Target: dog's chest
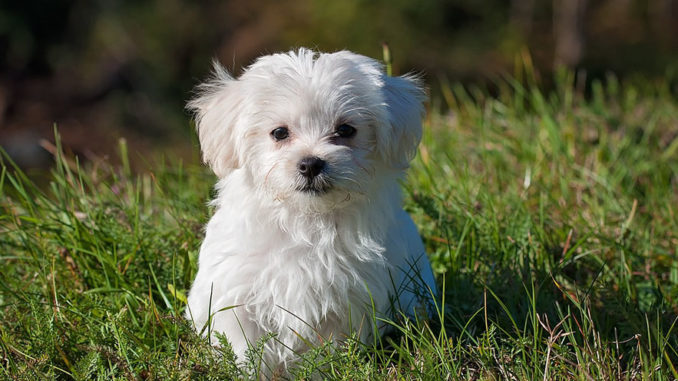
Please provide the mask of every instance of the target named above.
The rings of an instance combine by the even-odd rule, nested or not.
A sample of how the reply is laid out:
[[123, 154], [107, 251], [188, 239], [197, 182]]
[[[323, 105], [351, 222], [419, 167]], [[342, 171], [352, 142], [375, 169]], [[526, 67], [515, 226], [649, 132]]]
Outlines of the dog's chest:
[[[207, 233], [201, 252], [201, 264], [214, 269], [212, 281], [223, 297], [219, 304], [228, 305], [245, 305], [259, 321], [260, 325], [267, 325], [290, 324], [291, 320], [303, 320], [305, 324], [317, 326], [338, 316], [345, 316], [347, 311], [359, 314], [372, 310], [371, 301], [388, 301], [389, 279], [383, 256], [383, 248], [378, 234], [357, 227], [361, 225], [360, 221], [331, 219], [325, 220], [302, 219], [292, 215], [281, 221], [245, 213], [243, 209], [221, 207], [214, 216], [207, 227]], [[376, 306], [379, 311], [382, 306]]]
[[[278, 257], [270, 260], [273, 266], [265, 266], [253, 276], [252, 287], [242, 300], [257, 319], [262, 326], [266, 326], [272, 331], [277, 332], [286, 327], [300, 332], [309, 329], [336, 333], [337, 328], [344, 332], [350, 332], [350, 321], [359, 322], [372, 310], [371, 300], [387, 300], [386, 291], [388, 286], [384, 281], [388, 277], [375, 277], [374, 274], [384, 274], [385, 267], [379, 261], [363, 262], [352, 260], [348, 254], [340, 252], [336, 248], [300, 247], [277, 253]], [[346, 316], [349, 311], [352, 317]]]
[[[267, 290], [271, 302], [288, 305], [296, 305], [310, 301], [319, 301], [321, 305], [325, 300], [344, 301], [357, 297], [366, 286], [380, 287], [375, 282], [374, 273], [383, 274], [384, 266], [380, 252], [373, 248], [365, 247], [349, 238], [338, 236], [331, 237], [321, 236], [299, 242], [289, 238], [285, 239], [279, 237], [278, 246], [258, 253], [258, 258], [251, 258], [255, 263], [266, 262], [253, 274], [253, 290], [254, 300], [260, 294], [262, 289]], [[362, 258], [357, 257], [356, 253], [361, 253]], [[371, 260], [365, 260], [366, 256], [371, 256]], [[365, 253], [373, 249], [373, 253]]]

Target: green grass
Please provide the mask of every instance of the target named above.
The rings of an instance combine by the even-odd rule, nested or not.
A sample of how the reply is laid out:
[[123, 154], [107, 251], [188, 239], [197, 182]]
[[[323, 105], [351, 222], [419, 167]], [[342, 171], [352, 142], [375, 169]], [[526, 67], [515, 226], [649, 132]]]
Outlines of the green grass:
[[[435, 321], [398, 327], [400, 334], [385, 338], [375, 346], [349, 341], [342, 347], [321, 346], [305, 354], [294, 377], [307, 378], [315, 372], [329, 379], [437, 380], [442, 379], [678, 379], [678, 217], [678, 102], [666, 83], [621, 84], [613, 78], [593, 83], [589, 98], [577, 93], [572, 74], [559, 73], [555, 91], [541, 92], [533, 77], [497, 81], [496, 97], [482, 89], [443, 85], [446, 107], [432, 104], [421, 149], [406, 184], [406, 207], [420, 228], [441, 287], [445, 289], [440, 322]], [[128, 160], [143, 160], [121, 146], [122, 166], [92, 163], [81, 169], [76, 160], [59, 155], [48, 186], [37, 187], [5, 158], [0, 178], [0, 373], [6, 379], [221, 379], [253, 377], [259, 368], [255, 349], [244, 366], [237, 368], [227, 347], [215, 351], [182, 320], [186, 291], [196, 271], [196, 255], [209, 214], [206, 204], [215, 178], [197, 163], [157, 163], [149, 173], [130, 174]]]

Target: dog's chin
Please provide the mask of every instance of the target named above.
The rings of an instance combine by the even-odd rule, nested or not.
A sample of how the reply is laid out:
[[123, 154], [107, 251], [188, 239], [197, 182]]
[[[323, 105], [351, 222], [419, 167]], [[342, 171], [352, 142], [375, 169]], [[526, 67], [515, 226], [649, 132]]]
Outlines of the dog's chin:
[[296, 192], [300, 193], [304, 195], [315, 197], [322, 197], [326, 195], [332, 191], [334, 187], [334, 182], [331, 177], [324, 174], [322, 174], [312, 179], [299, 179], [295, 188]]
[[296, 188], [296, 191], [305, 195], [319, 197], [323, 196], [330, 192], [332, 188], [331, 184], [325, 184], [319, 185], [307, 184]]
[[287, 207], [303, 213], [322, 213], [330, 213], [338, 209], [345, 208], [347, 204], [352, 202], [351, 191], [343, 187], [339, 184], [327, 181], [317, 182], [298, 184], [290, 194], [286, 198], [280, 199]]

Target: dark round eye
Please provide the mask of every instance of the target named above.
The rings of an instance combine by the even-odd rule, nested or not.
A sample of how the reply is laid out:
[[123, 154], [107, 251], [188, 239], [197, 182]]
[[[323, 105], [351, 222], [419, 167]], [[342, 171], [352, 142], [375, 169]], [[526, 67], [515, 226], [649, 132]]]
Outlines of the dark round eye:
[[280, 141], [286, 139], [289, 135], [289, 131], [287, 127], [278, 127], [271, 132], [271, 135], [276, 141]]
[[347, 124], [342, 124], [337, 127], [335, 131], [336, 135], [343, 138], [349, 138], [355, 135], [356, 131], [357, 130], [353, 127]]

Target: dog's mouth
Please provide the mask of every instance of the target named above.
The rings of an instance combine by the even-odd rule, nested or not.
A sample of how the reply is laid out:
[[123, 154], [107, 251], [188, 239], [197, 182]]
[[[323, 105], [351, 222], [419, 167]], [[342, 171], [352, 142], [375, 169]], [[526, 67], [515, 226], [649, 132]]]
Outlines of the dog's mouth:
[[297, 187], [297, 191], [314, 195], [322, 195], [329, 192], [332, 188], [330, 184], [316, 184], [308, 183], [302, 186]]
[[300, 192], [318, 196], [328, 193], [332, 189], [332, 185], [330, 181], [326, 177], [321, 175], [314, 178], [308, 180], [296, 187], [296, 190]]

